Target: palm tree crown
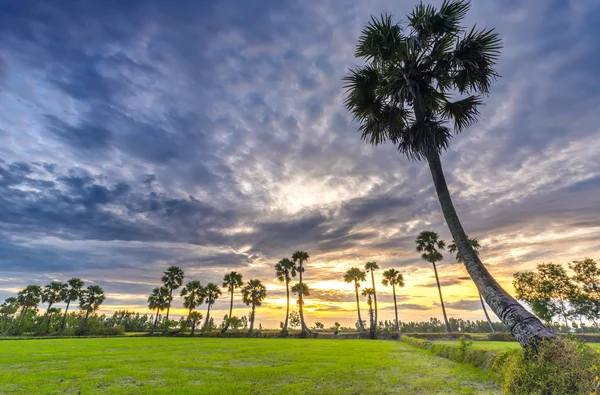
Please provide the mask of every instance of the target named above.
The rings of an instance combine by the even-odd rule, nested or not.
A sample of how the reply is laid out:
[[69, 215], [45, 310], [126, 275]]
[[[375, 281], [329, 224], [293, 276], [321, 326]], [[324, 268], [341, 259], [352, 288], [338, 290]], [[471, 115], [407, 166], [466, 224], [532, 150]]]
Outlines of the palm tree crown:
[[84, 283], [81, 279], [77, 278], [72, 278], [67, 281], [67, 287], [64, 292], [66, 292], [62, 299], [66, 302], [71, 302], [79, 299]]
[[383, 276], [384, 278], [381, 283], [385, 286], [394, 286], [403, 287], [404, 283], [403, 274], [398, 271], [398, 270], [392, 268], [383, 272]]
[[366, 281], [366, 272], [357, 267], [353, 267], [350, 269], [345, 273], [343, 278], [345, 282], [349, 283], [354, 282], [355, 282], [355, 287], [358, 288], [360, 287], [360, 282], [362, 282]]
[[303, 263], [309, 259], [309, 255], [307, 252], [301, 251], [295, 251], [292, 256], [292, 260], [293, 262], [297, 262], [298, 264], [297, 270], [304, 272]]
[[57, 281], [52, 281], [51, 283], [45, 286], [41, 296], [42, 302], [47, 303], [51, 306], [55, 303], [60, 303], [63, 299], [67, 285], [61, 282]]
[[[453, 131], [446, 124], [453, 121], [454, 132], [460, 132], [474, 123], [479, 115], [478, 106], [482, 104], [482, 95], [488, 94], [491, 84], [498, 76], [494, 68], [500, 53], [501, 43], [495, 30], [473, 28], [467, 31], [461, 24], [470, 7], [469, 1], [451, 1], [445, 0], [439, 10], [430, 5], [418, 4], [408, 18], [407, 27], [394, 22], [391, 15], [385, 13], [378, 18], [373, 17], [361, 34], [354, 56], [365, 59], [366, 65], [353, 69], [345, 79], [346, 105], [360, 125], [360, 130], [363, 139], [375, 145], [390, 141], [398, 147], [399, 151], [412, 159], [419, 160], [425, 157], [431, 152], [439, 153], [447, 148]], [[461, 98], [454, 98], [456, 92]]]
[[218, 285], [209, 282], [205, 288], [205, 303], [209, 305], [213, 305], [217, 299], [218, 299], [222, 292]]
[[289, 258], [284, 258], [278, 262], [275, 266], [275, 271], [277, 278], [280, 282], [287, 282], [291, 281], [291, 278], [296, 276], [297, 272], [295, 264]]
[[191, 311], [204, 302], [205, 295], [205, 291], [201, 284], [199, 280], [189, 281], [182, 289], [179, 295], [184, 298], [184, 307]]
[[[453, 240], [451, 244], [448, 247], [448, 251], [456, 256], [456, 261], [460, 263], [463, 261], [460, 253], [454, 240]], [[475, 254], [479, 255], [479, 250], [481, 246], [477, 238], [468, 238], [468, 240]]]
[[432, 231], [422, 231], [419, 235], [416, 240], [416, 250], [422, 254], [422, 258], [426, 261], [431, 263], [441, 261], [443, 258], [443, 256], [439, 250], [444, 250], [445, 246], [445, 242], [439, 239], [439, 235]]
[[[297, 283], [293, 285], [291, 289], [292, 293], [298, 295], [300, 298], [300, 294], [303, 296], [310, 296], [310, 292], [309, 287], [306, 283]], [[298, 303], [303, 305], [304, 301], [303, 300], [299, 298]], [[301, 288], [302, 292], [300, 293]]]
[[80, 306], [82, 310], [86, 311], [86, 315], [94, 312], [98, 310], [99, 306], [103, 303], [106, 298], [103, 290], [100, 286], [96, 285], [89, 285], [87, 289], [83, 291], [80, 297]]
[[182, 285], [184, 277], [184, 273], [182, 269], [176, 266], [170, 266], [164, 273], [161, 280], [166, 287], [173, 290], [178, 288]]
[[149, 309], [152, 310], [159, 310], [157, 311], [165, 310], [168, 306], [169, 294], [169, 290], [164, 286], [154, 288], [147, 300]]
[[243, 285], [242, 274], [240, 274], [234, 271], [232, 271], [224, 276], [222, 286], [228, 290], [230, 292], [234, 292], [235, 288], [239, 288]]
[[42, 288], [38, 285], [29, 285], [18, 293], [17, 298], [18, 304], [22, 307], [24, 311], [32, 308], [36, 308], [40, 302], [41, 297], [42, 293]]
[[242, 298], [243, 302], [247, 305], [252, 305], [257, 307], [261, 306], [262, 302], [266, 296], [266, 288], [259, 279], [251, 279], [242, 289]]

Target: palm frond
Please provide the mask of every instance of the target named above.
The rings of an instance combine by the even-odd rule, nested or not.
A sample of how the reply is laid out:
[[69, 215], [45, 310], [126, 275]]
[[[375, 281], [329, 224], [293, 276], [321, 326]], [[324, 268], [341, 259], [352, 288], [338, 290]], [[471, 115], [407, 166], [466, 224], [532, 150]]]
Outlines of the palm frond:
[[465, 0], [453, 1], [445, 0], [438, 11], [431, 5], [425, 5], [422, 3], [416, 6], [414, 10], [408, 15], [410, 25], [422, 40], [426, 40], [444, 35], [454, 35], [462, 30], [461, 23], [470, 8], [470, 2]]
[[460, 100], [452, 102], [446, 100], [441, 109], [442, 118], [454, 121], [455, 130], [459, 132], [476, 123], [480, 114], [477, 107], [483, 103], [481, 97], [482, 96], [470, 96]]
[[376, 64], [407, 56], [407, 50], [402, 33], [402, 29], [400, 25], [392, 21], [392, 15], [388, 14], [383, 14], [378, 18], [371, 16], [371, 20], [362, 31], [358, 43], [354, 56], [363, 58], [368, 62], [372, 62]]
[[442, 125], [441, 121], [436, 121], [427, 119], [422, 122], [415, 122], [408, 127], [397, 143], [399, 152], [405, 155], [412, 160], [420, 160], [426, 157], [429, 152], [433, 150], [439, 152], [447, 149], [451, 135], [450, 130], [446, 127]]

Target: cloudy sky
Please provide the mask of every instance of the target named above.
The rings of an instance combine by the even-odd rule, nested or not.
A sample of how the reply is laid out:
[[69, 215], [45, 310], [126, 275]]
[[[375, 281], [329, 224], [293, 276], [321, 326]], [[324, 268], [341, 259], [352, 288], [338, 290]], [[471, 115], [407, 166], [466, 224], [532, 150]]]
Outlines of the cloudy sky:
[[[362, 142], [343, 104], [342, 76], [360, 62], [353, 57], [355, 41], [370, 15], [390, 11], [400, 20], [416, 3], [404, 0], [268, 1], [59, 1], [0, 0], [0, 301], [27, 285], [77, 277], [102, 286], [108, 295], [102, 312], [125, 308], [146, 312], [146, 297], [170, 264], [182, 266], [188, 279], [217, 282], [232, 269], [267, 283], [268, 299], [256, 317], [265, 326], [277, 326], [284, 311], [284, 289], [274, 278], [272, 265], [298, 248], [310, 252], [305, 278], [313, 291], [307, 303], [307, 321], [355, 323], [354, 287], [341, 281], [344, 270], [372, 261], [404, 271], [406, 287], [399, 291], [401, 320], [417, 320], [441, 316], [432, 268], [414, 251], [414, 239], [421, 230], [434, 230], [449, 239], [426, 164], [409, 162], [389, 146], [372, 147]], [[476, 1], [473, 5], [467, 23], [496, 28], [505, 43], [498, 70], [502, 76], [486, 101], [479, 124], [454, 139], [443, 160], [454, 199], [468, 234], [481, 239], [483, 262], [510, 291], [512, 274], [545, 261], [564, 263], [584, 257], [600, 258], [600, 78], [599, 4], [598, 0]], [[448, 253], [439, 269], [450, 316], [481, 319], [475, 286]], [[393, 318], [391, 290], [379, 285], [381, 318]], [[226, 313], [226, 299], [216, 303], [218, 318]], [[249, 312], [237, 297], [236, 315]]]

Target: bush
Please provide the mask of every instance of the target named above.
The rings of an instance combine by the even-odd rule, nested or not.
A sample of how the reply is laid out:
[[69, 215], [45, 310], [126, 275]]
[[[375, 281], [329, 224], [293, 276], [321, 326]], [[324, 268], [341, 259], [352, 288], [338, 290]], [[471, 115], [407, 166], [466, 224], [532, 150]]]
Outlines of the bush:
[[600, 364], [600, 354], [595, 350], [574, 339], [559, 338], [558, 340], [544, 342], [538, 345], [536, 356], [528, 352], [523, 353], [517, 350], [507, 359], [504, 371], [505, 375], [504, 391], [509, 394], [528, 394], [537, 395], [568, 394], [572, 395], [583, 394], [587, 395], [595, 393], [600, 387], [598, 377], [598, 368]]
[[516, 341], [515, 339], [510, 333], [506, 332], [497, 332], [495, 333], [491, 333], [487, 335], [485, 339], [489, 341], [503, 341], [512, 342]]

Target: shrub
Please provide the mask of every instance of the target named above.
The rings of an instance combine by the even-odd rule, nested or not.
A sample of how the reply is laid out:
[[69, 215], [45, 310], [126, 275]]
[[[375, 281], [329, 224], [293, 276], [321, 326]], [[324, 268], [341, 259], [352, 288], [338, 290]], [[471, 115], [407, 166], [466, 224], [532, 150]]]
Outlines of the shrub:
[[595, 393], [599, 389], [598, 370], [600, 363], [600, 354], [596, 351], [575, 339], [568, 339], [560, 338], [554, 341], [546, 341], [538, 345], [536, 354], [515, 350], [507, 359], [504, 371], [505, 376], [504, 391], [509, 394], [528, 394], [537, 395], [568, 394], [572, 395], [583, 394], [587, 395]]
[[493, 341], [503, 341], [512, 342], [516, 341], [515, 339], [510, 333], [506, 332], [494, 332], [496, 333], [491, 333], [486, 336], [486, 340]]

